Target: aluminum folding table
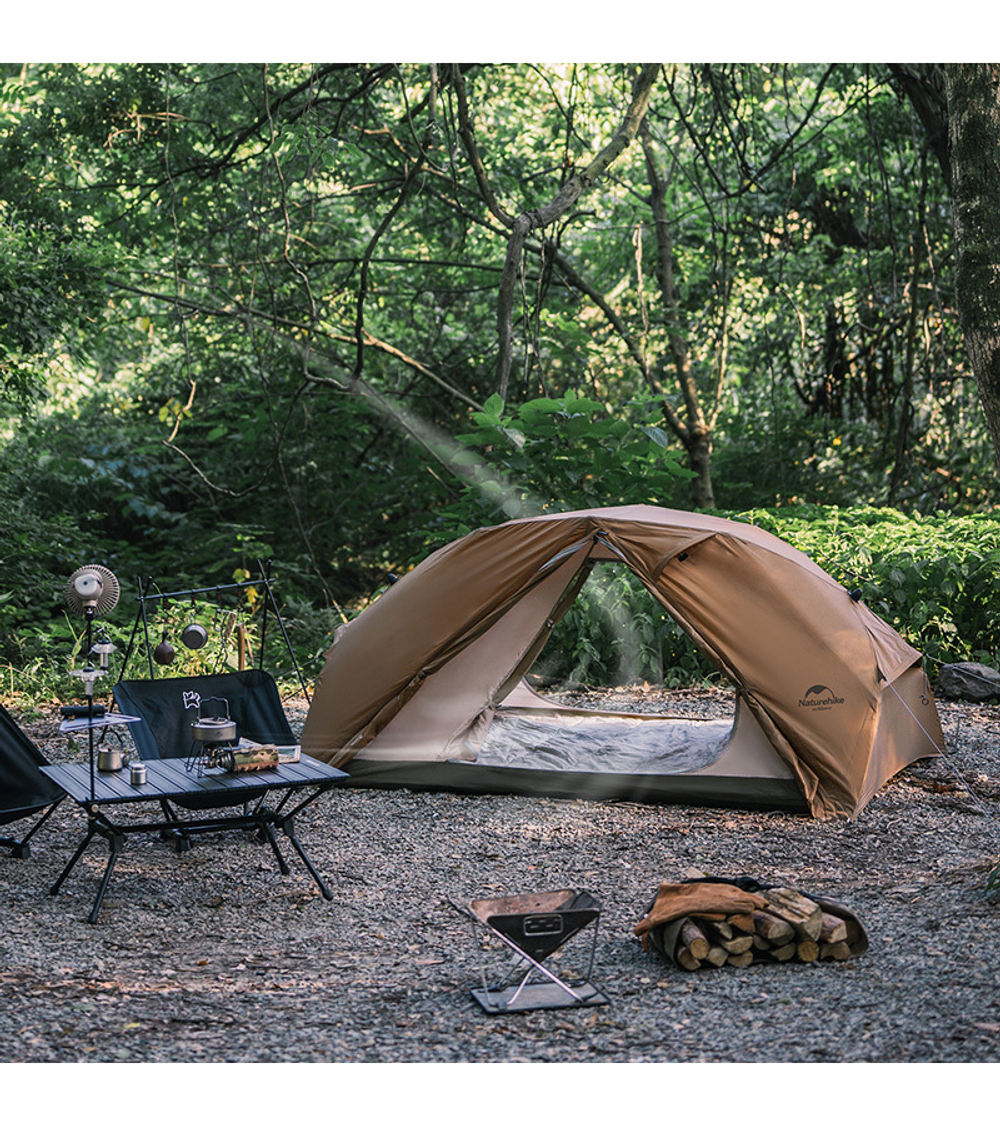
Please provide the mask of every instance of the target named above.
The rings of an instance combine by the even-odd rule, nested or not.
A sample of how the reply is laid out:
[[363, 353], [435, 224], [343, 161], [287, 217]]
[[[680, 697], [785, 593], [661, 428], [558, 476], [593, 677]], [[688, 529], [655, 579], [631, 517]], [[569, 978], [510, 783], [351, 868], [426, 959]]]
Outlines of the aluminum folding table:
[[[294, 817], [348, 775], [342, 771], [304, 755], [298, 762], [283, 763], [270, 769], [244, 773], [191, 769], [183, 759], [157, 759], [145, 761], [147, 780], [143, 785], [132, 785], [129, 771], [95, 772], [88, 763], [42, 766], [42, 771], [86, 812], [88, 820], [87, 832], [50, 891], [55, 896], [95, 835], [103, 837], [109, 844], [109, 856], [89, 918], [90, 923], [95, 923], [117, 860], [129, 834], [168, 835], [187, 847], [192, 833], [238, 829], [256, 830], [270, 845], [283, 875], [290, 872], [278, 845], [275, 828], [283, 832], [328, 901], [332, 896], [295, 834]], [[156, 803], [160, 818], [135, 823], [114, 815], [126, 807]], [[170, 802], [196, 796], [207, 805], [202, 816], [180, 818], [170, 807]], [[244, 812], [211, 814], [211, 801], [218, 797], [220, 807], [229, 807], [234, 796], [244, 798]], [[267, 801], [272, 795], [278, 798], [273, 808]]]

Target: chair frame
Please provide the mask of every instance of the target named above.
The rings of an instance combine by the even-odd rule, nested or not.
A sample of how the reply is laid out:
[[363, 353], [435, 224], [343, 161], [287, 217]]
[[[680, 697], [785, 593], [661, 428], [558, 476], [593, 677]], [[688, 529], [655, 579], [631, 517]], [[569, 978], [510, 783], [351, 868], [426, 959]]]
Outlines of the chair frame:
[[[48, 820], [65, 798], [65, 794], [55, 792], [49, 801], [37, 801], [21, 809], [15, 808], [6, 810], [0, 809], [0, 828], [20, 820], [34, 816], [38, 817], [24, 836], [0, 835], [0, 848], [7, 849], [13, 858], [28, 858], [31, 853], [30, 841]], [[9, 712], [4, 709], [5, 723], [9, 723], [16, 742], [20, 741], [22, 747], [38, 767], [49, 764], [46, 759]]]

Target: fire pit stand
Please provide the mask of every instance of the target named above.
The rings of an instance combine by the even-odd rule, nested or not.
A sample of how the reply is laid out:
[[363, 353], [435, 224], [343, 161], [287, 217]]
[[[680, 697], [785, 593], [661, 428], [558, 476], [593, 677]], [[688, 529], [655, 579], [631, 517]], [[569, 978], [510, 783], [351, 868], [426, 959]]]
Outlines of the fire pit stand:
[[[482, 926], [514, 953], [504, 977], [497, 985], [488, 985], [485, 966], [483, 970], [483, 987], [470, 990], [470, 994], [489, 1015], [545, 1009], [607, 1005], [609, 999], [590, 981], [596, 953], [600, 905], [587, 891], [563, 890], [474, 900], [466, 907], [450, 903], [476, 926]], [[544, 962], [581, 931], [592, 924], [588, 965], [583, 973], [574, 972], [572, 982], [559, 976]], [[562, 969], [563, 975], [570, 978], [570, 969]]]

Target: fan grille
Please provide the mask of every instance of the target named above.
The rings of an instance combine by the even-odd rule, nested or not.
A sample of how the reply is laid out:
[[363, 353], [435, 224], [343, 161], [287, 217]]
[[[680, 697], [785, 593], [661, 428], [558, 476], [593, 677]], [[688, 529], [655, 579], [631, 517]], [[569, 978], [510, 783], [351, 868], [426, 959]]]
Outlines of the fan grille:
[[85, 614], [91, 608], [95, 616], [101, 616], [111, 611], [117, 603], [120, 592], [118, 580], [110, 570], [100, 565], [88, 565], [80, 568], [72, 574], [65, 589], [65, 598], [68, 608], [77, 614]]

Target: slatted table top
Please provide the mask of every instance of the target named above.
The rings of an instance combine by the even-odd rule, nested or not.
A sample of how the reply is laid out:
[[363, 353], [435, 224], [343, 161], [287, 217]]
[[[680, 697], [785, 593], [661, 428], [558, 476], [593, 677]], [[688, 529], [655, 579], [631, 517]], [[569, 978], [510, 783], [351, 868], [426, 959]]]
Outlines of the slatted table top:
[[[189, 769], [184, 758], [145, 760], [147, 779], [144, 785], [131, 785], [129, 768], [114, 772], [93, 771], [93, 799], [100, 804], [118, 804], [224, 793], [243, 794], [250, 800], [274, 789], [292, 789], [333, 783], [348, 776], [345, 772], [303, 754], [299, 762], [281, 764], [274, 768], [246, 773], [231, 773], [216, 769], [208, 770]], [[68, 764], [44, 766], [40, 769], [78, 803], [89, 804], [91, 800], [91, 770], [88, 761]]]

